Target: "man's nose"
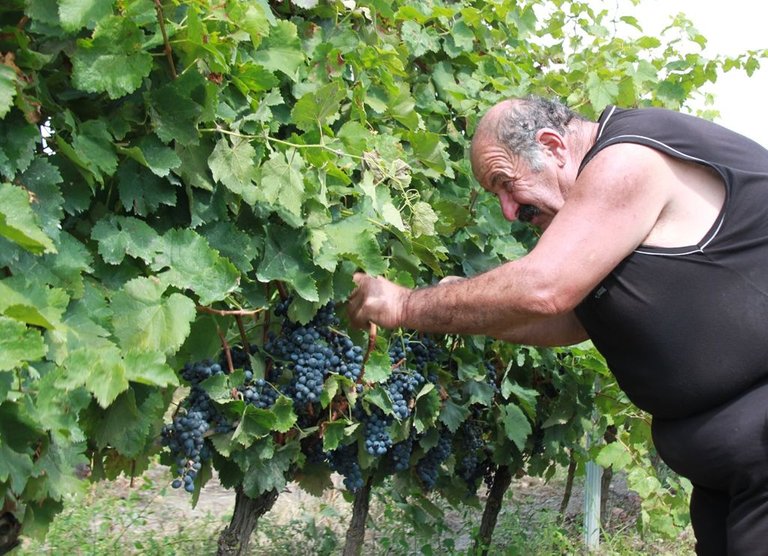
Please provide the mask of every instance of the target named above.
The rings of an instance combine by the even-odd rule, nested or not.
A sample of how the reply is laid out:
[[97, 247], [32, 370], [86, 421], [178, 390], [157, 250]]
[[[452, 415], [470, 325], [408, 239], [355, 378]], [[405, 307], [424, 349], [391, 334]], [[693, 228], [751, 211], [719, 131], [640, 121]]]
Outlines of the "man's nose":
[[509, 196], [501, 196], [500, 199], [501, 208], [504, 216], [507, 220], [512, 221], [516, 221], [519, 207], [518, 203], [514, 202]]

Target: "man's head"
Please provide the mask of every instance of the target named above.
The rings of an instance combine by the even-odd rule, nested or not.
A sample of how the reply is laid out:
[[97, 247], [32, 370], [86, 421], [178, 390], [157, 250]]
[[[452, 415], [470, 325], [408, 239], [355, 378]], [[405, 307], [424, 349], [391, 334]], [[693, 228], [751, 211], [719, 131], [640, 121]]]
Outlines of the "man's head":
[[569, 125], [575, 121], [587, 121], [559, 102], [532, 96], [527, 98], [506, 100], [491, 108], [481, 119], [472, 142], [471, 159], [474, 174], [482, 186], [499, 197], [505, 215], [509, 220], [518, 219], [532, 222], [543, 211], [550, 211], [548, 222], [557, 210], [559, 201], [546, 192], [558, 185], [557, 166], [563, 166], [566, 149], [566, 138], [570, 131]]

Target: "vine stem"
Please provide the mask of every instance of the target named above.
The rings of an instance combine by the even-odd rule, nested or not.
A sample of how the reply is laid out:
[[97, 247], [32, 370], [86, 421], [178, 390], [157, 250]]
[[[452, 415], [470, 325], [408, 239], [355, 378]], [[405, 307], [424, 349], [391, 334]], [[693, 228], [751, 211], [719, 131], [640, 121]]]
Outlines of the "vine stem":
[[257, 314], [263, 311], [263, 309], [252, 309], [222, 310], [200, 305], [198, 304], [196, 307], [197, 311], [221, 316], [234, 316], [238, 317], [243, 316], [252, 316]]
[[168, 37], [164, 21], [164, 15], [161, 0], [155, 0], [155, 5], [157, 17], [164, 43], [164, 51], [170, 67], [171, 74], [173, 79], [177, 79], [177, 73], [174, 62], [172, 49]]
[[225, 356], [228, 370], [229, 374], [233, 373], [234, 369], [231, 352], [229, 345], [224, 335], [219, 327], [217, 325], [217, 333], [219, 336]]
[[250, 356], [250, 347], [246, 331], [243, 322], [243, 316], [238, 313], [235, 317], [241, 338], [243, 349], [248, 356]]
[[363, 360], [361, 367], [361, 371], [357, 381], [358, 384], [362, 384], [364, 376], [365, 370], [365, 366], [375, 346], [377, 335], [377, 325], [371, 321], [369, 324], [369, 335], [368, 344]]

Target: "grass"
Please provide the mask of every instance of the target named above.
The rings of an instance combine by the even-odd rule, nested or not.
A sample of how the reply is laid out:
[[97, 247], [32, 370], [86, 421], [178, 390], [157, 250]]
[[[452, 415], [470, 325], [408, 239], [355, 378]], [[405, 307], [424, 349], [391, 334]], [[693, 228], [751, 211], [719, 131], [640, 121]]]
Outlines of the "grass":
[[[188, 494], [167, 487], [167, 475], [163, 469], [155, 469], [130, 487], [126, 481], [92, 485], [86, 494], [68, 499], [64, 511], [55, 519], [45, 540], [25, 539], [15, 556], [50, 555], [198, 555], [215, 554], [218, 534], [230, 519], [234, 496], [214, 484], [203, 491], [199, 507], [192, 510]], [[382, 493], [372, 500], [365, 556], [407, 556], [413, 555], [470, 556], [481, 512], [478, 508], [453, 509], [435, 500], [445, 513], [439, 517], [416, 513], [416, 508], [396, 505]], [[496, 556], [585, 555], [580, 534], [580, 513], [572, 511], [564, 522], [556, 510], [562, 491], [561, 484], [546, 484], [532, 480], [513, 484], [499, 518], [490, 554]], [[252, 541], [252, 554], [275, 556], [330, 556], [340, 554], [351, 507], [337, 491], [316, 499], [297, 490], [282, 495], [275, 507], [261, 519], [258, 530]], [[628, 513], [634, 510], [627, 505], [626, 512], [604, 532], [600, 549], [593, 554], [603, 556], [637, 556], [651, 554], [678, 556], [692, 554], [690, 536], [672, 541], [640, 538]]]

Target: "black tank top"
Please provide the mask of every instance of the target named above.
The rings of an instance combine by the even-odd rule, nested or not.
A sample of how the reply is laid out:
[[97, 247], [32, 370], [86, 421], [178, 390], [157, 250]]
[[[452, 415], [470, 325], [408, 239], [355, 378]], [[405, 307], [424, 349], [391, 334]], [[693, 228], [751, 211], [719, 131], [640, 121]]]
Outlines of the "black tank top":
[[768, 151], [757, 143], [713, 123], [672, 111], [654, 108], [625, 110], [610, 106], [601, 114], [597, 142], [582, 161], [580, 172], [601, 149], [620, 142], [639, 143], [679, 159], [695, 162], [715, 169], [724, 179], [726, 195], [723, 207], [715, 223], [698, 244], [676, 248], [640, 247], [623, 260], [576, 308], [576, 314], [629, 398], [639, 407], [660, 418], [682, 418], [710, 409], [745, 391], [768, 376]]

